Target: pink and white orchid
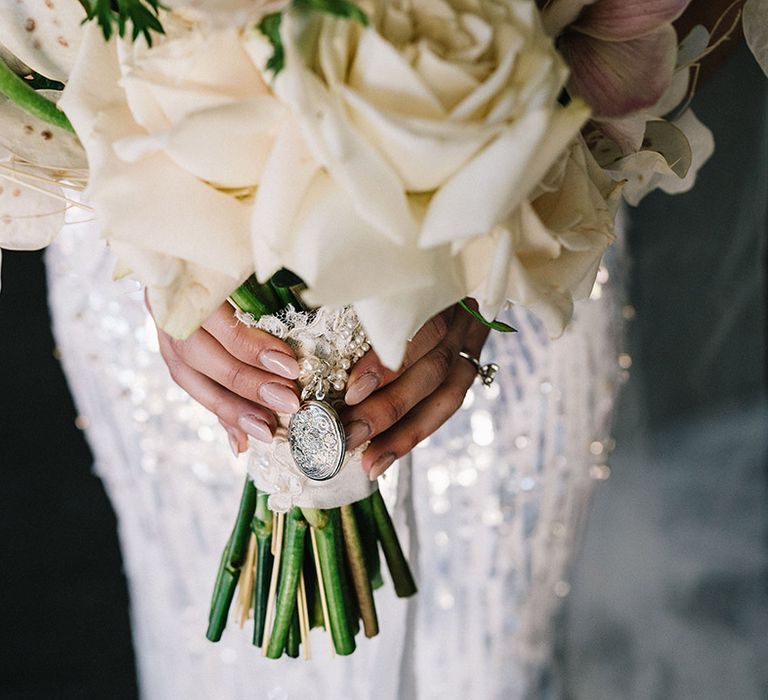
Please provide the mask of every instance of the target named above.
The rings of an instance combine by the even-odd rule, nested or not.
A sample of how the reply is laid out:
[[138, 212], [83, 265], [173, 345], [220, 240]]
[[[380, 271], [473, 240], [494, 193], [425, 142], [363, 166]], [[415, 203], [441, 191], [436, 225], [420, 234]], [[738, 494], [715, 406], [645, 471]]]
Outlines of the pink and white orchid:
[[672, 24], [688, 6], [690, 0], [551, 0], [542, 7], [545, 25], [552, 35], [559, 36], [558, 47], [571, 67], [570, 92], [581, 97], [592, 107], [596, 118], [611, 119], [624, 117], [655, 105], [672, 83], [677, 58], [678, 40]]

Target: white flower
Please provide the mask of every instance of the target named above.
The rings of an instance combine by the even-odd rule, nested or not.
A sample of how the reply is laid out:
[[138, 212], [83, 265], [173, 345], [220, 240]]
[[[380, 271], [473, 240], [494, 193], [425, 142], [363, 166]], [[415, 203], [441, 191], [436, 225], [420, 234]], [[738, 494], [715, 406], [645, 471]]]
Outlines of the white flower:
[[498, 306], [506, 299], [531, 308], [542, 318], [551, 336], [559, 336], [573, 311], [573, 301], [589, 296], [603, 252], [614, 239], [614, 223], [622, 187], [602, 171], [582, 140], [578, 138], [542, 182], [531, 202], [527, 201], [502, 224], [497, 225], [490, 235], [475, 240], [461, 253], [467, 277], [475, 291], [473, 295], [492, 306]]
[[[286, 65], [273, 84], [276, 94], [288, 105], [296, 124], [287, 124], [267, 165], [254, 209], [253, 246], [258, 275], [263, 279], [284, 265], [308, 282], [312, 302], [330, 304], [353, 303], [378, 353], [387, 366], [398, 365], [407, 339], [429, 317], [474, 290], [468, 278], [491, 262], [475, 255], [472, 270], [459, 254], [470, 240], [497, 236], [497, 227], [517, 215], [537, 185], [579, 131], [588, 114], [580, 103], [564, 108], [557, 103], [567, 72], [540, 24], [537, 6], [528, 0], [423, 0], [383, 2], [360, 3], [369, 16], [370, 26], [317, 14], [307, 17], [288, 12], [281, 23]], [[250, 46], [256, 62], [264, 66], [264, 40], [255, 34]], [[501, 304], [481, 301], [486, 315], [493, 316]]]
[[[9, 100], [0, 96], [0, 248], [19, 250], [35, 250], [47, 246], [63, 226], [66, 209], [71, 204], [62, 188], [63, 183], [75, 187], [84, 180], [86, 164], [84, 151], [73, 134], [30, 115]], [[48, 99], [55, 100], [58, 95], [55, 91], [40, 91]]]
[[[68, 202], [62, 187], [62, 181], [76, 187], [84, 175], [85, 160], [81, 145], [73, 135], [28, 114], [12, 102], [0, 96], [0, 248], [28, 250], [38, 249], [47, 246], [62, 227]], [[55, 5], [44, 0], [17, 0], [0, 4], [0, 59], [19, 74], [29, 74], [31, 69], [53, 79], [66, 80], [80, 43], [84, 11], [78, 0], [62, 0]], [[41, 91], [42, 95], [55, 102], [59, 95], [56, 91]]]
[[19, 60], [43, 76], [65, 82], [72, 69], [80, 44], [83, 31], [82, 22], [86, 13], [78, 0], [5, 0], [0, 5], [0, 44]]
[[91, 171], [87, 197], [95, 208], [103, 233], [123, 264], [148, 286], [150, 302], [157, 322], [171, 334], [182, 338], [192, 332], [252, 270], [249, 237], [250, 203], [282, 113], [244, 49], [237, 28], [203, 31], [169, 13], [162, 17], [167, 36], [158, 38], [151, 49], [144, 43], [105, 42], [95, 23], [87, 28], [82, 48], [61, 103], [86, 148]]
[[282, 11], [292, 0], [164, 0], [163, 6], [174, 10], [179, 16], [189, 19], [207, 27], [222, 28], [237, 26], [242, 27], [250, 23], [255, 25], [261, 17], [267, 14]]
[[[677, 194], [689, 191], [693, 188], [699, 171], [714, 153], [715, 144], [712, 132], [696, 117], [693, 110], [689, 109], [673, 122], [657, 122], [672, 133], [677, 132], [678, 138], [672, 153], [678, 154], [676, 158], [665, 152], [663, 146], [655, 150], [649, 147], [621, 158], [607, 167], [607, 171], [615, 178], [626, 182], [624, 189], [624, 196], [628, 203], [636, 207], [647, 194], [659, 188], [668, 194]], [[655, 123], [651, 121], [648, 126], [648, 134]]]

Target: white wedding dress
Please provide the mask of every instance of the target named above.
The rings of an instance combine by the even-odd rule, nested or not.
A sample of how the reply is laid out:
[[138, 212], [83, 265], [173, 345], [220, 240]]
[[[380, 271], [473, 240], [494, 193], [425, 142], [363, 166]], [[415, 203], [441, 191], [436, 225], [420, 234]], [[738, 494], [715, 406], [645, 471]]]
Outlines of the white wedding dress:
[[155, 332], [136, 283], [111, 281], [112, 260], [90, 223], [69, 223], [48, 254], [50, 301], [63, 363], [95, 456], [97, 470], [116, 509], [130, 596], [134, 639], [142, 697], [153, 700], [328, 699], [505, 699], [557, 697], [557, 682], [550, 671], [553, 614], [568, 591], [569, 564], [580, 538], [595, 481], [606, 477], [613, 398], [621, 378], [617, 346], [620, 335], [617, 275], [602, 268], [592, 299], [578, 304], [575, 321], [561, 339], [550, 343], [541, 324], [527, 312], [512, 311], [509, 320], [520, 333], [494, 336], [483, 356], [501, 365], [496, 383], [488, 389], [476, 383], [462, 408], [444, 428], [415, 451], [412, 462], [390, 472], [382, 485], [419, 581], [420, 594], [406, 601], [396, 599], [388, 586], [376, 593], [382, 633], [371, 641], [360, 637], [355, 655], [331, 659], [324, 635], [312, 632], [313, 660], [266, 660], [250, 642], [251, 631], [230, 623], [220, 644], [205, 640], [209, 600], [220, 553], [229, 533], [240, 497], [245, 465], [231, 456], [225, 435], [214, 418], [172, 383], [157, 349]]

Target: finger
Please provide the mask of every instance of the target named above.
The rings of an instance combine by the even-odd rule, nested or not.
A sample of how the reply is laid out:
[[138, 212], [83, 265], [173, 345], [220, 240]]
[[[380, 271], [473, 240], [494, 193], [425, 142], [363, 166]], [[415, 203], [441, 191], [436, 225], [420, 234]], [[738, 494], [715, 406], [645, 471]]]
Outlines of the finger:
[[467, 391], [474, 381], [475, 371], [469, 362], [461, 362], [454, 366], [448, 379], [433, 393], [421, 402], [400, 421], [388, 430], [375, 438], [363, 454], [363, 469], [369, 473], [370, 480], [375, 480], [398, 459], [407, 454], [418, 444], [441, 427], [461, 406]]
[[422, 327], [408, 344], [401, 367], [396, 371], [390, 370], [383, 365], [374, 351], [370, 351], [351, 369], [345, 400], [346, 405], [355, 405], [360, 403], [378, 388], [389, 384], [444, 339], [448, 331], [450, 322], [453, 316], [455, 307], [451, 307], [431, 319]]
[[219, 418], [219, 423], [226, 432], [228, 436], [230, 446], [235, 457], [238, 457], [241, 453], [246, 451], [248, 447], [248, 438], [247, 434], [237, 427], [226, 423]]
[[246, 364], [259, 368], [288, 379], [296, 379], [299, 374], [299, 366], [292, 349], [287, 343], [264, 331], [246, 325], [235, 318], [232, 307], [228, 303], [224, 303], [203, 323], [203, 328], [211, 335], [232, 355]]
[[[374, 439], [363, 455], [363, 468], [368, 471], [371, 479], [377, 478], [396, 460], [407, 454], [418, 444], [440, 428], [461, 406], [468, 390], [474, 381], [477, 373], [472, 363], [462, 358], [452, 367], [444, 383], [432, 394], [422, 401], [400, 421]], [[462, 345], [463, 349], [474, 357], [479, 357], [489, 332], [489, 328], [477, 322], [473, 321], [465, 335]]]
[[270, 442], [277, 423], [275, 415], [270, 411], [229, 391], [206, 376], [182, 362], [169, 364], [169, 369], [173, 380], [196, 401], [213, 413], [226, 425], [235, 426], [255, 439], [266, 442]]
[[299, 407], [298, 391], [294, 382], [245, 363], [232, 356], [216, 339], [204, 330], [198, 330], [186, 341], [178, 341], [163, 333], [159, 334], [161, 349], [168, 362], [168, 356], [172, 355], [239, 396], [263, 405], [279, 413], [295, 413]]
[[408, 413], [411, 409], [442, 384], [448, 376], [451, 368], [459, 357], [459, 347], [464, 335], [464, 323], [456, 323], [451, 329], [445, 339], [390, 384], [384, 387], [359, 404], [348, 409], [344, 414], [345, 430], [347, 437], [347, 449], [353, 449], [386, 430]]

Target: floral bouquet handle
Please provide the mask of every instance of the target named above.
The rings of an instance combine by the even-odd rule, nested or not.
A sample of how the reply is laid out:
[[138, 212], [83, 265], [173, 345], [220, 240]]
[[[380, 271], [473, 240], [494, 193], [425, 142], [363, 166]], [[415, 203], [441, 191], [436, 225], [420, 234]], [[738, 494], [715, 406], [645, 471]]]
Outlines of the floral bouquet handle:
[[224, 550], [214, 586], [207, 636], [212, 642], [220, 639], [236, 597], [236, 618], [241, 626], [253, 616], [253, 642], [268, 658], [311, 656], [309, 633], [313, 627], [323, 627], [330, 635], [333, 650], [342, 656], [355, 651], [355, 638], [361, 629], [367, 638], [377, 635], [379, 626], [373, 591], [383, 585], [379, 548], [383, 551], [397, 595], [404, 598], [417, 592], [415, 582], [380, 492], [359, 467], [362, 448], [346, 453], [343, 430], [336, 410], [346, 385], [348, 368], [370, 348], [352, 309], [301, 311], [291, 290], [271, 282], [261, 286], [252, 277], [232, 295], [240, 321], [273, 333], [294, 347], [301, 365], [302, 406], [295, 416], [282, 416], [272, 444], [252, 446], [247, 476], [234, 527]]

